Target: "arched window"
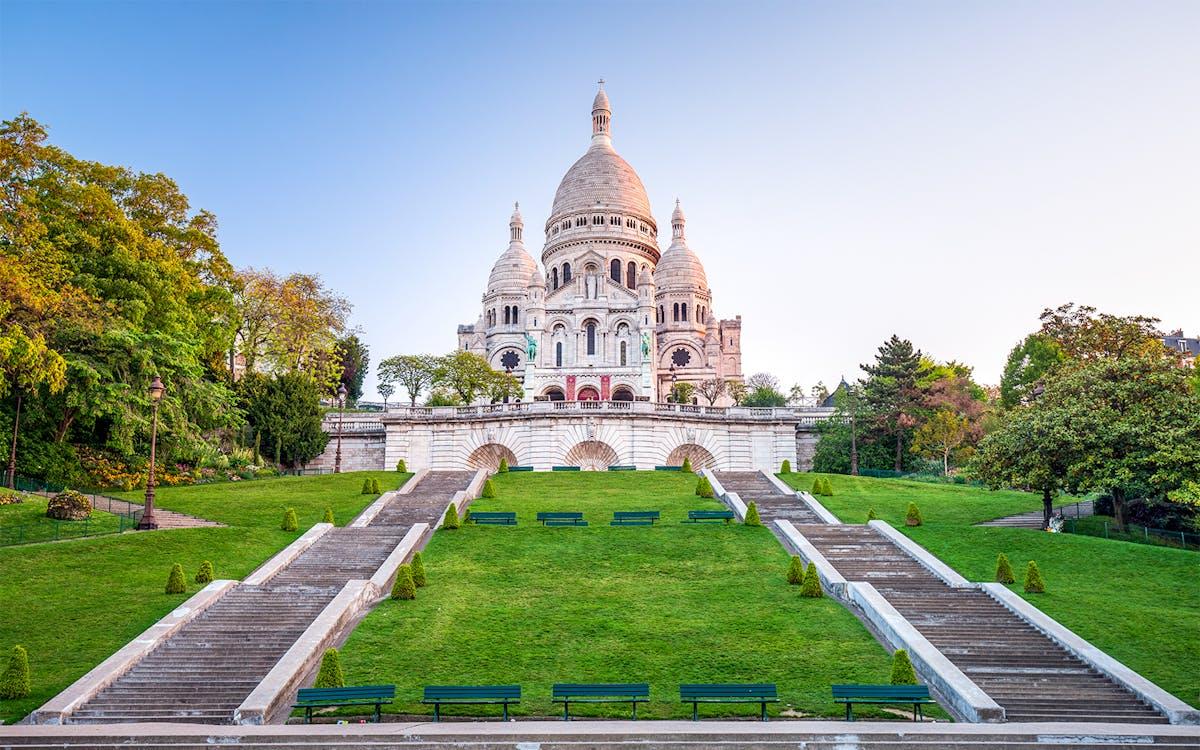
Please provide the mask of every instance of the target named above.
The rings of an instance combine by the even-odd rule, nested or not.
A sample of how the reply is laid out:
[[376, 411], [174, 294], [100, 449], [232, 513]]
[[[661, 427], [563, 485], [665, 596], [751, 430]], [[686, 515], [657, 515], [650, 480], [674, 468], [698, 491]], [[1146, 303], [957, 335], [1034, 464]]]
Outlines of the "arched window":
[[552, 288], [556, 290], [559, 286], [559, 276], [558, 269], [554, 268], [552, 271]]
[[619, 259], [613, 259], [610, 264], [610, 276], [615, 282], [620, 283], [621, 281], [621, 263]]
[[664, 323], [665, 319], [664, 306], [660, 305], [657, 311], [657, 319], [656, 323]]
[[518, 309], [515, 305], [511, 307], [512, 311], [512, 321], [511, 319], [512, 324], [518, 324]]
[[562, 281], [564, 285], [571, 281], [571, 268], [570, 263], [564, 263], [563, 268], [563, 277]]
[[636, 276], [636, 265], [634, 262], [630, 261], [627, 266], [627, 275], [626, 284], [630, 289], [635, 288], [637, 283]]
[[674, 303], [673, 308], [673, 321], [678, 322], [680, 318], [679, 316], [680, 310], [679, 303]]
[[627, 366], [627, 341], [620, 341], [620, 366]]
[[563, 343], [560, 341], [555, 343], [555, 367], [563, 367]]
[[509, 306], [504, 306], [504, 322], [507, 326], [510, 322], [510, 310]]
[[687, 303], [682, 303], [681, 308], [681, 320], [685, 322], [689, 320], [688, 316]]
[[587, 352], [588, 355], [595, 355], [596, 351], [596, 327], [595, 323], [590, 322], [586, 324]]

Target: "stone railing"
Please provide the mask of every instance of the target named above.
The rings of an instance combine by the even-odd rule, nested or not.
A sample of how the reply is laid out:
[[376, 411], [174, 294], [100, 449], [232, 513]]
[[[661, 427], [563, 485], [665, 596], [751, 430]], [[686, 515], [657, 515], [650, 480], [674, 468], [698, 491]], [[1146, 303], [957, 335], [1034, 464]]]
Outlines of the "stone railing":
[[[619, 415], [640, 414], [730, 420], [794, 421], [798, 424], [825, 421], [833, 415], [833, 409], [806, 407], [725, 407], [640, 401], [535, 401], [455, 407], [426, 407], [390, 406], [384, 415], [371, 415], [373, 423], [415, 420], [439, 420], [476, 419], [497, 416], [518, 416], [576, 414], [608, 414]], [[327, 420], [326, 425], [335, 427]]]

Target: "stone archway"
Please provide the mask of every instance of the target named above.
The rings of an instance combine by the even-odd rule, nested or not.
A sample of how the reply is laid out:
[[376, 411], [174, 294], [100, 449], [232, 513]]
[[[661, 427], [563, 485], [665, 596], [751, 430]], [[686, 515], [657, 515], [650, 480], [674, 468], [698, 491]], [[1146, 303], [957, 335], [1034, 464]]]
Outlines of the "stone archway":
[[509, 466], [517, 465], [517, 459], [512, 450], [503, 445], [496, 443], [487, 443], [475, 449], [468, 458], [467, 463], [468, 467], [475, 470], [484, 469], [495, 471], [499, 466], [501, 458], [505, 459]]
[[683, 464], [685, 458], [689, 459], [693, 469], [698, 470], [705, 468], [715, 468], [715, 458], [712, 453], [705, 448], [695, 443], [685, 443], [674, 449], [668, 456], [666, 460], [666, 465], [673, 466], [679, 466]]
[[614, 449], [606, 443], [594, 440], [588, 440], [577, 444], [567, 452], [564, 460], [565, 465], [578, 466], [584, 470], [599, 471], [606, 470], [609, 466], [617, 464], [618, 457]]

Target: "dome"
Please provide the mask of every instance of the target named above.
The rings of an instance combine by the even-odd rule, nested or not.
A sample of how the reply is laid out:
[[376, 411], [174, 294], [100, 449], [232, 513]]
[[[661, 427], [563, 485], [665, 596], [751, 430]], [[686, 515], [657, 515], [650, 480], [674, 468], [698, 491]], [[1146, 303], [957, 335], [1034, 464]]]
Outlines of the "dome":
[[501, 291], [524, 292], [532, 275], [537, 273], [537, 264], [524, 248], [523, 241], [523, 220], [519, 211], [519, 205], [515, 205], [510, 221], [510, 244], [494, 265], [488, 280], [487, 293]]
[[678, 200], [672, 216], [673, 242], [663, 254], [654, 271], [654, 280], [657, 292], [673, 289], [708, 289], [706, 274], [703, 266], [698, 257], [687, 244], [684, 229], [686, 220]]

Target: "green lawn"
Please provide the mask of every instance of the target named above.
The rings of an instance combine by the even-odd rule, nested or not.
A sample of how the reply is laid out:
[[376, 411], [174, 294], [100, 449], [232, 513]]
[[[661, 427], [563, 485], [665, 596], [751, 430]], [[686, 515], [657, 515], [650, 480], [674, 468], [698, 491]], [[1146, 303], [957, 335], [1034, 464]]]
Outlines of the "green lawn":
[[[944, 485], [901, 480], [827, 475], [833, 480], [834, 496], [816, 498], [847, 523], [864, 523], [868, 508], [874, 507], [878, 516], [910, 536], [971, 581], [993, 581], [997, 553], [1007, 553], [1020, 580], [1028, 560], [1036, 560], [1048, 585], [1046, 595], [1024, 595], [1019, 584], [1011, 588], [1087, 640], [1192, 705], [1200, 705], [1200, 553], [1071, 534], [1050, 534], [1037, 530], [981, 527], [970, 525], [980, 521], [1042, 507], [1038, 496], [1019, 492], [995, 492], [963, 485]], [[917, 502], [926, 524], [916, 528], [904, 527], [904, 514], [909, 502]], [[810, 490], [815, 474], [781, 475], [793, 487]]]
[[[502, 474], [494, 480], [499, 497], [473, 503], [474, 510], [516, 510], [519, 527], [473, 527], [437, 532], [424, 554], [430, 582], [415, 601], [385, 601], [354, 631], [341, 654], [348, 684], [396, 683], [400, 700], [388, 710], [408, 714], [432, 713], [418, 702], [423, 685], [520, 683], [525, 694], [517, 715], [555, 715], [549, 688], [555, 682], [650, 682], [652, 700], [638, 714], [658, 718], [691, 716], [678, 701], [679, 682], [777, 682], [783, 702], [774, 712], [796, 710], [808, 714], [839, 715], [828, 694], [831, 682], [887, 682], [890, 658], [851, 614], [830, 599], [803, 599], [784, 579], [789, 556], [766, 528], [716, 524], [680, 524], [688, 509], [721, 507], [714, 501], [694, 497], [695, 478], [655, 472], [565, 473]], [[609, 527], [612, 510], [661, 509], [663, 521], [654, 527]], [[543, 528], [534, 519], [538, 510], [583, 510], [590, 527]], [[701, 710], [706, 716], [753, 715], [758, 707], [714, 706]], [[623, 716], [629, 706], [580, 706], [581, 716]], [[481, 714], [498, 712], [454, 707], [448, 713]]]
[[[6, 665], [10, 646], [21, 643], [29, 650], [34, 690], [28, 699], [0, 701], [0, 720], [16, 721], [73, 682], [199, 589], [191, 580], [203, 559], [212, 560], [218, 578], [241, 578], [318, 521], [327, 505], [333, 508], [338, 523], [345, 523], [376, 497], [359, 494], [364, 477], [376, 476], [385, 490], [397, 487], [409, 476], [390, 472], [366, 472], [310, 477], [298, 477], [158, 489], [159, 506], [220, 521], [229, 527], [128, 533], [68, 541], [0, 548], [0, 655]], [[189, 583], [188, 595], [167, 595], [162, 592], [171, 565], [174, 561], [183, 564]], [[299, 520], [299, 532], [285, 532], [279, 529], [285, 507], [295, 507]]]
[[0, 506], [0, 546], [65, 539], [118, 532], [122, 527], [121, 519], [110, 513], [94, 510], [90, 519], [75, 521], [61, 521], [45, 517], [48, 499], [30, 494], [23, 503]]

